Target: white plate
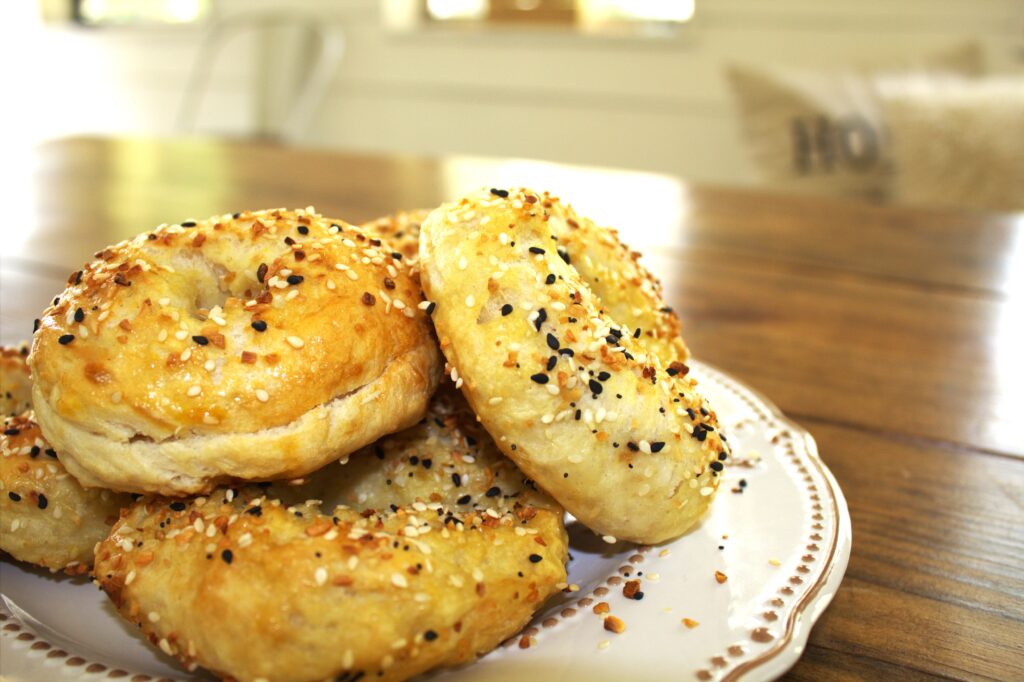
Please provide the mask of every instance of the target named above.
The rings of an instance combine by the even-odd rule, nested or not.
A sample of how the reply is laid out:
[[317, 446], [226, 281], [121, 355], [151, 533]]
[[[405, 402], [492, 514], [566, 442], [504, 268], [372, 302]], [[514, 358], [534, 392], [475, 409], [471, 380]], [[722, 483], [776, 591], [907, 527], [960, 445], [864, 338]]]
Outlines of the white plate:
[[[676, 679], [720, 680], [775, 678], [795, 663], [804, 648], [811, 627], [833, 597], [845, 572], [851, 545], [851, 523], [841, 490], [818, 456], [813, 438], [757, 393], [708, 365], [694, 362], [694, 372], [722, 420], [734, 451], [712, 511], [698, 529], [662, 547], [638, 547], [624, 543], [609, 545], [585, 529], [573, 525], [569, 576], [580, 591], [564, 594], [544, 610], [526, 631], [471, 666], [427, 676], [432, 680], [614, 679], [651, 680]], [[0, 674], [10, 680], [194, 679], [146, 643], [115, 615], [104, 596], [86, 580], [55, 576], [6, 560], [0, 563]], [[621, 635], [606, 631], [592, 608], [603, 601], [627, 626]], [[622, 593], [625, 580], [640, 579], [643, 599], [627, 599]], [[690, 628], [681, 622], [685, 617], [700, 624]], [[719, 584], [716, 570], [728, 578]]]

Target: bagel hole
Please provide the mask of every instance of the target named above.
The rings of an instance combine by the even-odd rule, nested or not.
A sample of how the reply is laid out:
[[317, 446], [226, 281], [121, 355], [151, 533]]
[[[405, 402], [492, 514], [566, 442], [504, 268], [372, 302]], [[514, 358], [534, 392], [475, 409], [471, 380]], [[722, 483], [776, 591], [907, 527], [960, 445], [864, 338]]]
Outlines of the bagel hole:
[[219, 307], [223, 309], [230, 298], [245, 298], [252, 297], [252, 291], [262, 292], [264, 287], [256, 279], [255, 274], [241, 273], [230, 270], [222, 264], [197, 255], [187, 254], [180, 257], [174, 265], [176, 271], [191, 283], [193, 292], [190, 302], [192, 308], [191, 313], [198, 319], [205, 320], [212, 309]]

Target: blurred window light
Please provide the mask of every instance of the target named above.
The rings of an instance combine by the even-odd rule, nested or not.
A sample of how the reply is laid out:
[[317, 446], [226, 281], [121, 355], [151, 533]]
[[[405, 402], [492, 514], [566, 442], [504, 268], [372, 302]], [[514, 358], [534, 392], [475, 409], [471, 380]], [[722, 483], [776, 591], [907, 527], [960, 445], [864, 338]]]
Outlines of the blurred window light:
[[209, 11], [211, 0], [74, 0], [74, 19], [80, 23], [88, 25], [164, 24], [184, 24], [197, 22], [206, 16]]
[[648, 24], [678, 25], [690, 21], [695, 13], [695, 0], [425, 0], [425, 15], [431, 20], [472, 23], [570, 24], [586, 30], [609, 28], [625, 25]]

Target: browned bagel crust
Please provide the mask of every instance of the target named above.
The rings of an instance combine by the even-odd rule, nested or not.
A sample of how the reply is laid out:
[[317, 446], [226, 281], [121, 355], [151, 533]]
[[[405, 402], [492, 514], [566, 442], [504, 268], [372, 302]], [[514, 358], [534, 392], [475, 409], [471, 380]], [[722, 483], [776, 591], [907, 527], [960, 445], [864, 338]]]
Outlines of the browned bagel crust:
[[65, 459], [68, 469], [86, 485], [172, 495], [199, 492], [230, 478], [257, 479], [300, 476], [387, 433], [406, 427], [421, 417], [436, 386], [440, 362], [429, 321], [417, 305], [422, 295], [404, 263], [374, 238], [345, 223], [304, 211], [272, 210], [166, 225], [98, 253], [95, 261], [71, 276], [68, 287], [43, 314], [30, 357], [38, 422]]
[[3, 419], [0, 438], [0, 549], [16, 559], [55, 571], [60, 570], [70, 574], [83, 573], [92, 567], [94, 546], [106, 537], [121, 508], [131, 503], [131, 496], [100, 489], [83, 489], [58, 460], [57, 454], [43, 438], [29, 412], [18, 416]]
[[[439, 665], [456, 665], [472, 660], [519, 630], [551, 594], [564, 587], [567, 540], [560, 508], [532, 486], [494, 446], [460, 398], [440, 396], [424, 422], [353, 455], [352, 463], [316, 473], [301, 485], [276, 484], [268, 488], [219, 489], [198, 501], [144, 500], [129, 509], [97, 551], [96, 579], [126, 618], [139, 626], [150, 641], [191, 670], [200, 665], [230, 679], [292, 681], [331, 679], [405, 679]], [[325, 494], [360, 505], [355, 509], [341, 505], [328, 514], [305, 498]]]

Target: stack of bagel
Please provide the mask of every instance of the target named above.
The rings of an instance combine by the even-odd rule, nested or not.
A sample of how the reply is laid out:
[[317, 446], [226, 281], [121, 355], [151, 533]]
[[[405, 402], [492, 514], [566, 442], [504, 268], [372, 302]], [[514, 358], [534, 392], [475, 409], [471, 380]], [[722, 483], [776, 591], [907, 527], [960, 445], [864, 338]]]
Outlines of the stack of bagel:
[[548, 193], [486, 188], [430, 211], [413, 211], [356, 226], [306, 210], [250, 211], [162, 226], [97, 253], [35, 322], [32, 345], [0, 353], [0, 403], [5, 421], [0, 443], [0, 549], [21, 561], [71, 573], [89, 572], [127, 620], [191, 672], [201, 667], [233, 680], [405, 679], [429, 669], [471, 662], [520, 630], [551, 595], [567, 587], [565, 511], [606, 539], [651, 544], [674, 539], [700, 520], [714, 496], [729, 449], [714, 412], [695, 388], [677, 317], [662, 299], [661, 287], [611, 229], [597, 226]]

